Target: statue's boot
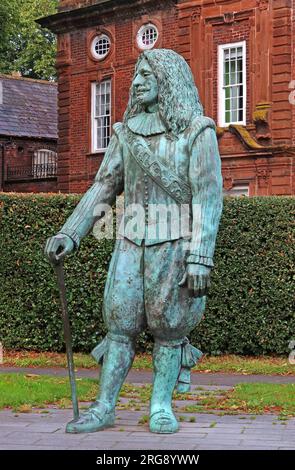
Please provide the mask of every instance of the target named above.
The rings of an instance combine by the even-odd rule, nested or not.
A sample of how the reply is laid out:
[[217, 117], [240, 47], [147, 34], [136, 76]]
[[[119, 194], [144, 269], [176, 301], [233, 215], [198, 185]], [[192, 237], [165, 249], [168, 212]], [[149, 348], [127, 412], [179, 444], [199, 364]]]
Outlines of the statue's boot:
[[69, 422], [66, 427], [66, 433], [89, 433], [99, 431], [114, 425], [115, 419], [115, 407], [120, 390], [134, 359], [135, 351], [134, 343], [132, 339], [125, 337], [112, 335], [108, 335], [106, 345], [106, 349], [104, 353], [102, 369], [100, 379], [100, 391], [96, 401], [91, 405], [87, 411], [80, 415], [79, 419]]
[[154, 373], [153, 389], [151, 401], [150, 418], [150, 431], [154, 433], [174, 433], [178, 431], [179, 427], [178, 423], [172, 409], [172, 395], [179, 375], [181, 363], [181, 346], [165, 346], [155, 343], [153, 355]]

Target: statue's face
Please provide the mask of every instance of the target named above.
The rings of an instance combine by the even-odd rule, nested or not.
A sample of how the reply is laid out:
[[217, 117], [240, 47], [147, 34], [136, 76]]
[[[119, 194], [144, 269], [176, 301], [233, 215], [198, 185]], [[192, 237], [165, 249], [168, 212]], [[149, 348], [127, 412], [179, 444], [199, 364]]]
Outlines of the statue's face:
[[154, 74], [152, 69], [145, 58], [140, 63], [137, 69], [136, 75], [133, 81], [132, 85], [135, 91], [135, 95], [139, 103], [145, 106], [146, 110], [150, 108], [158, 102], [158, 85], [157, 80]]

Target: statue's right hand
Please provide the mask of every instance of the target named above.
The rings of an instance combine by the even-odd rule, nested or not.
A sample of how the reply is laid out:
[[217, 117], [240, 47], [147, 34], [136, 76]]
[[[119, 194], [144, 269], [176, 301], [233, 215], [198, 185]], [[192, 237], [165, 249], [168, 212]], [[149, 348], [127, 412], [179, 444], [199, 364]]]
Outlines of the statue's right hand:
[[74, 243], [72, 239], [68, 236], [61, 233], [48, 239], [45, 246], [45, 254], [48, 258], [51, 263], [55, 265], [59, 263], [63, 260], [65, 256], [71, 253], [74, 249]]

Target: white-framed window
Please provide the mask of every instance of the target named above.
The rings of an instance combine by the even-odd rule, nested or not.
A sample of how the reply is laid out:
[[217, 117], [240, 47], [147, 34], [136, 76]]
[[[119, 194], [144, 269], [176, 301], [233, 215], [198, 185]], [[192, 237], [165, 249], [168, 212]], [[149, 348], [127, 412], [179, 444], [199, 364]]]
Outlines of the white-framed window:
[[92, 96], [92, 152], [105, 151], [109, 144], [111, 132], [111, 79], [101, 81], [100, 83], [92, 83], [92, 88], [91, 92]]
[[246, 124], [246, 41], [228, 44], [218, 46], [218, 120], [220, 126], [225, 127], [231, 124]]
[[32, 173], [34, 178], [40, 178], [55, 177], [57, 173], [57, 153], [51, 150], [45, 149], [39, 149], [34, 152], [33, 156], [32, 169]]
[[100, 60], [104, 59], [108, 54], [110, 50], [111, 46], [111, 41], [109, 37], [105, 34], [100, 34], [93, 39], [91, 45], [91, 52], [94, 58]]
[[245, 196], [249, 197], [249, 185], [248, 183], [244, 183], [242, 184], [234, 184], [234, 186], [229, 190], [224, 191], [224, 196], [231, 196], [236, 197], [241, 196]]
[[137, 43], [139, 48], [143, 50], [148, 50], [153, 48], [157, 41], [159, 35], [158, 30], [154, 24], [150, 23], [142, 26], [139, 30], [137, 34]]

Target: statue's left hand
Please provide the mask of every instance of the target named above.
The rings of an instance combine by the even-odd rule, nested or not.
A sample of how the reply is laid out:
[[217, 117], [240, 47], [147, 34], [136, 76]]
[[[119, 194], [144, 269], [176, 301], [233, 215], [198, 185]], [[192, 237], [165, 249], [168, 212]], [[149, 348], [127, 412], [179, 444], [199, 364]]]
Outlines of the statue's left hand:
[[179, 283], [179, 286], [183, 287], [187, 285], [189, 294], [192, 297], [201, 297], [207, 294], [210, 286], [210, 278], [211, 268], [203, 265], [198, 264], [188, 263], [186, 270], [182, 279]]

